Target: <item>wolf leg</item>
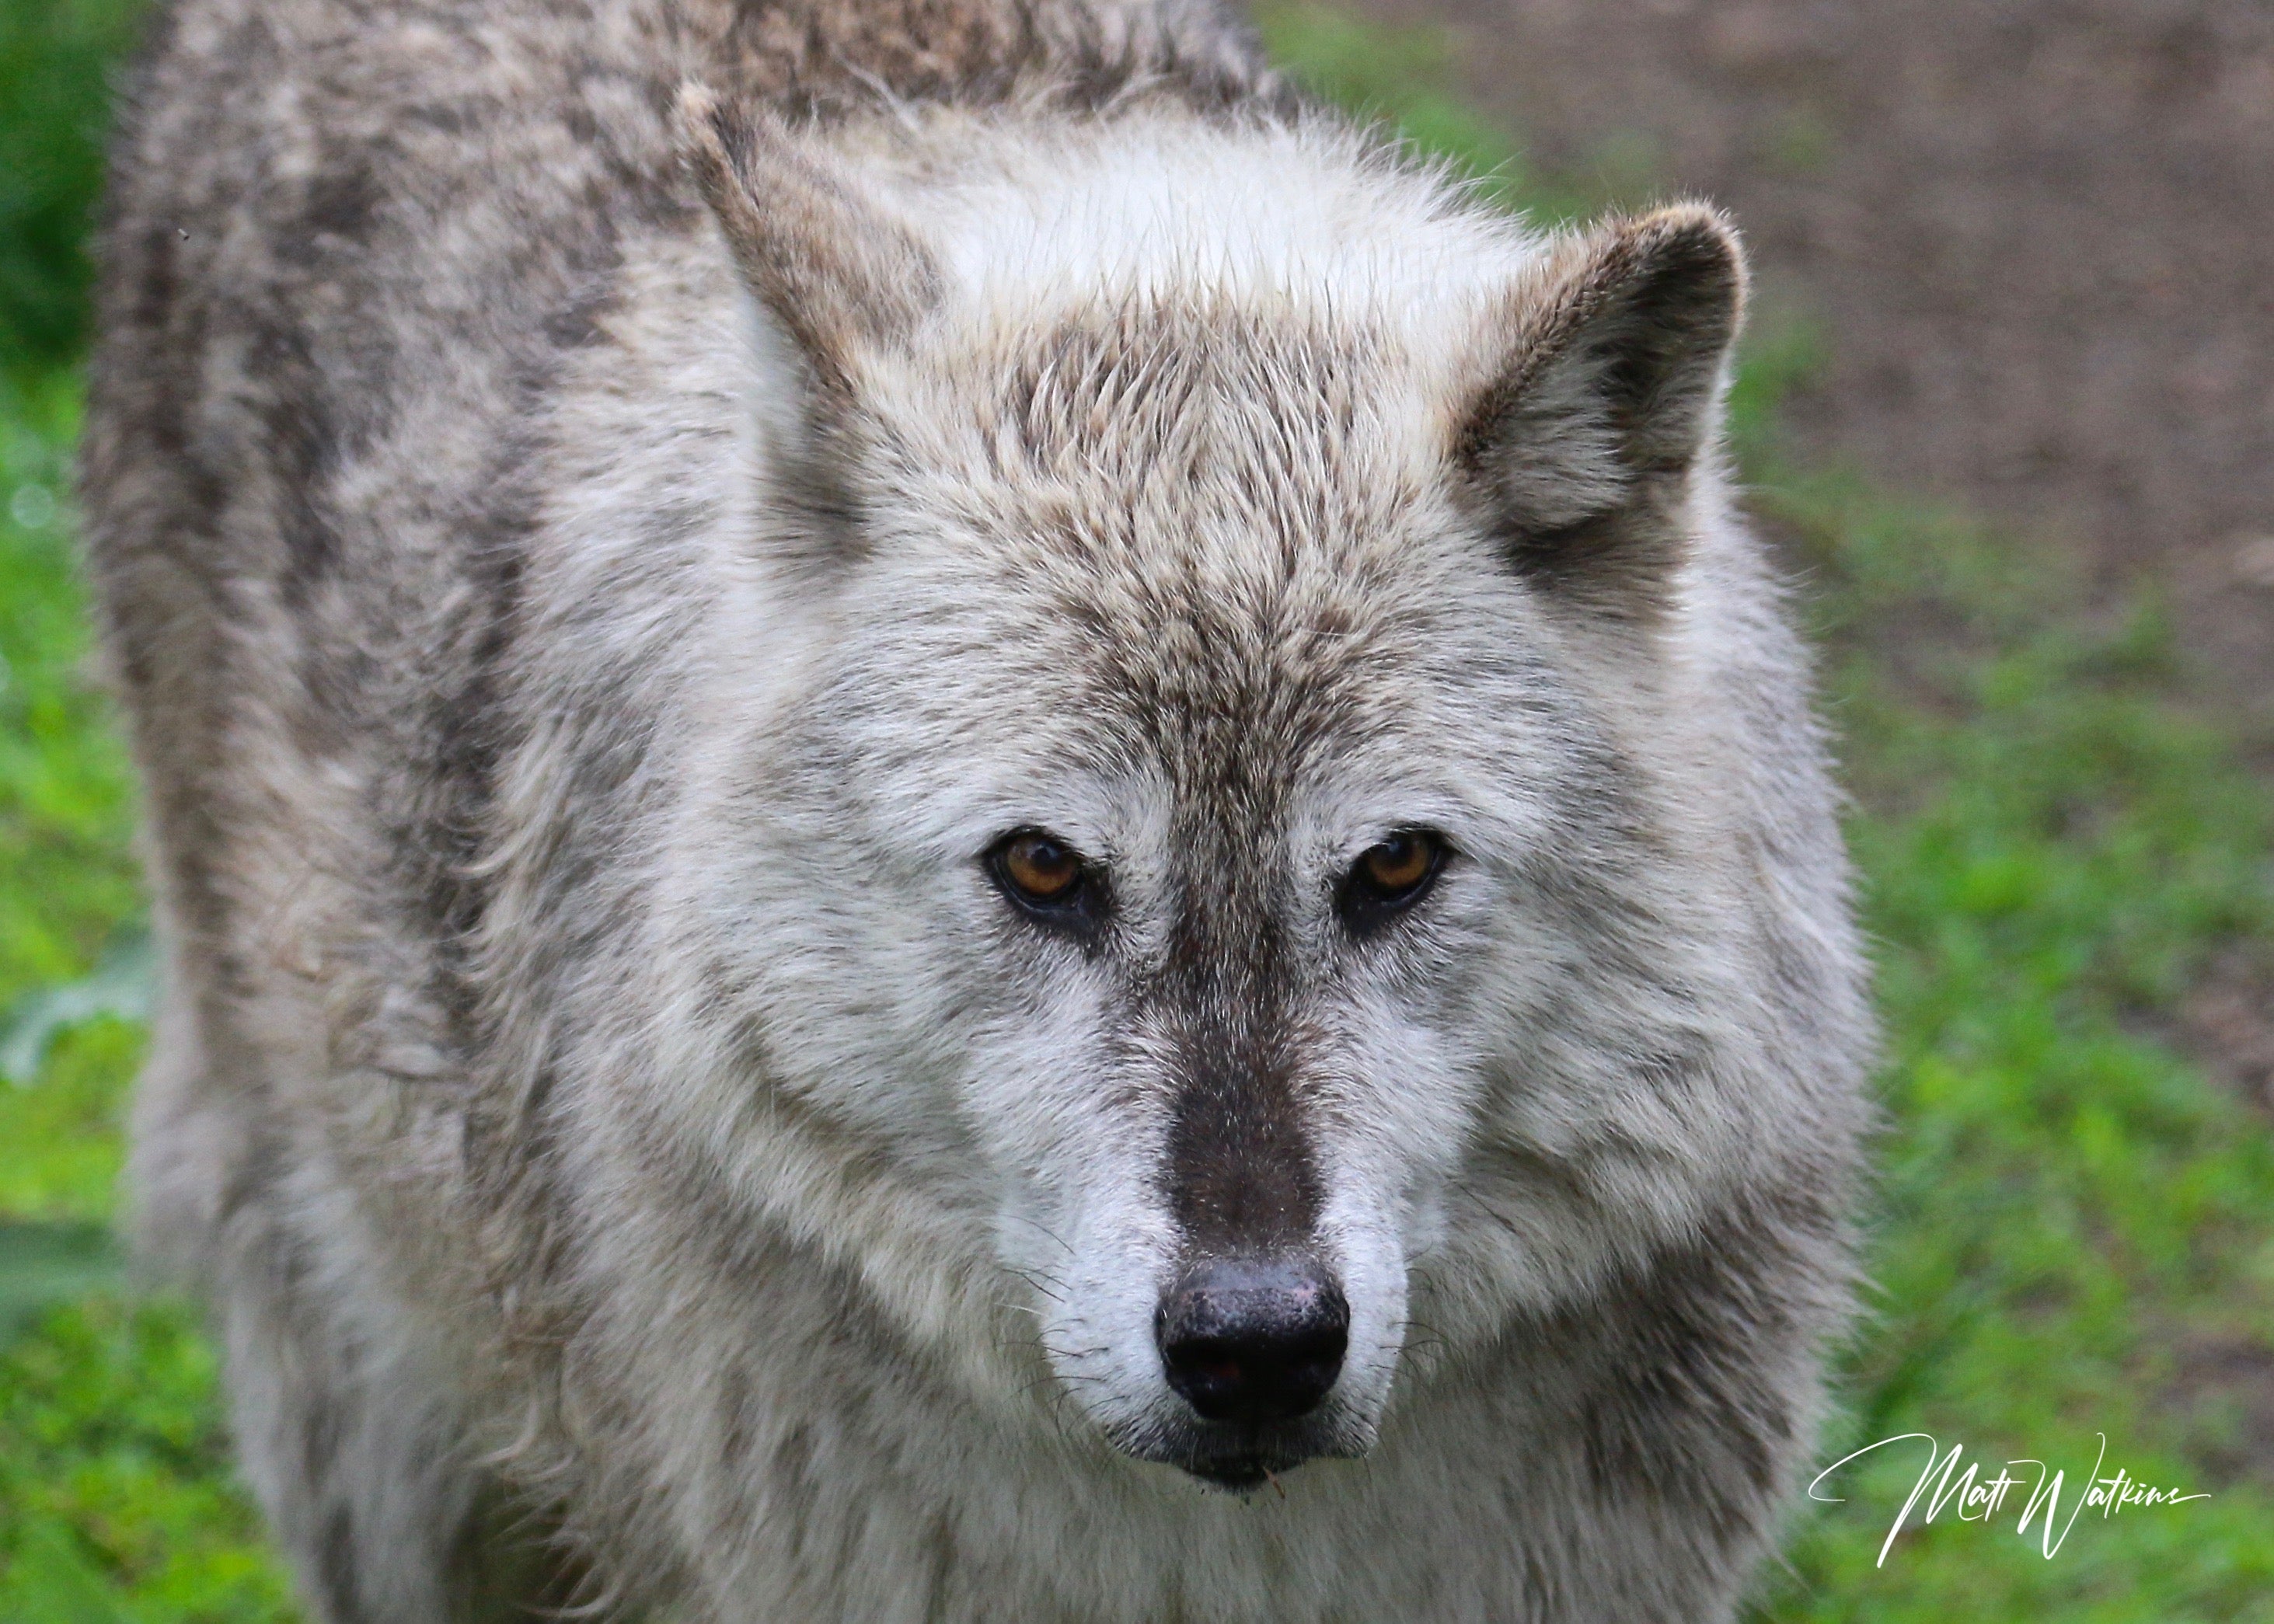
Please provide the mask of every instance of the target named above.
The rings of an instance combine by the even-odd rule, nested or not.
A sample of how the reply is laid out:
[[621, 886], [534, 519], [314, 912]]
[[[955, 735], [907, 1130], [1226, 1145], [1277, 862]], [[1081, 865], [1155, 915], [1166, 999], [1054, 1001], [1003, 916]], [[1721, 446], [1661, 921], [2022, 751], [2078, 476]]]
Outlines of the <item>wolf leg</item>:
[[[416, 1341], [413, 1318], [371, 1288], [372, 1272], [348, 1294], [333, 1288], [342, 1259], [326, 1257], [307, 1237], [279, 1233], [250, 1245], [244, 1236], [217, 1297], [240, 1460], [313, 1607], [328, 1624], [487, 1624], [575, 1604], [579, 1586], [574, 1566], [547, 1545], [542, 1522], [520, 1514], [514, 1500], [473, 1455], [468, 1420], [436, 1358]], [[336, 1247], [336, 1233], [324, 1236], [322, 1248]]]
[[353, 1199], [305, 1147], [288, 1147], [255, 1094], [215, 1085], [204, 1069], [193, 1031], [162, 1010], [138, 1103], [133, 1177], [142, 1254], [207, 1294], [222, 1344], [239, 1462], [314, 1613], [328, 1624], [486, 1624], [576, 1602], [578, 1576], [479, 1464], [464, 1404], [420, 1317], [388, 1290]]

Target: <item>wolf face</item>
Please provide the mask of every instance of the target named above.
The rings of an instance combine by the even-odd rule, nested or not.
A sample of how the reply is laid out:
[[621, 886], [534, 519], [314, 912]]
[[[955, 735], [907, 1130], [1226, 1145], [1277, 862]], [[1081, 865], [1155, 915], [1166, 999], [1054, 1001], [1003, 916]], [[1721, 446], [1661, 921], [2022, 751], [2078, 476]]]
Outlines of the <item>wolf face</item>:
[[[1726, 780], [1712, 771], [1718, 702], [1702, 640], [1720, 507], [1714, 406], [1743, 293], [1736, 245], [1710, 213], [1685, 208], [1542, 242], [1344, 134], [1125, 123], [1043, 174], [1012, 134], [967, 121], [848, 157], [694, 100], [692, 159], [749, 290], [755, 476], [745, 609], [711, 659], [707, 786], [682, 818], [685, 998], [768, 1097], [763, 1134], [808, 1133], [885, 1172], [856, 1267], [1005, 1402], [1074, 1410], [1121, 1450], [1229, 1485], [1374, 1445], [1397, 1391], [1684, 1230], [1750, 1171], [1778, 1067]], [[745, 1186], [780, 1202], [780, 1165], [719, 1136], [716, 1099], [689, 1097], [681, 1118]], [[1260, 192], [1256, 144], [1276, 144], [1287, 192]]]

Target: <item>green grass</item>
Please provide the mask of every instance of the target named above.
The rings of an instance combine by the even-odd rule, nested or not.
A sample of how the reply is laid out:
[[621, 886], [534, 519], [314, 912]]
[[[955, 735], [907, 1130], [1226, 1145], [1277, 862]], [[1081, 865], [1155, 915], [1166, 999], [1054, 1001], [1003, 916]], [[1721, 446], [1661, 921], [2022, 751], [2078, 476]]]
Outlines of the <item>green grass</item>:
[[2237, 1418], [2182, 1380], [2190, 1351], [2274, 1345], [2274, 1147], [2265, 1119], [2189, 1064], [2163, 1038], [2190, 982], [2219, 951], [2264, 952], [2274, 934], [2266, 786], [2242, 770], [2225, 740], [2172, 702], [2171, 633], [2150, 607], [2095, 615], [2056, 560], [2007, 552], [1967, 527], [1891, 504], [1849, 481], [1782, 478], [1762, 496], [1811, 562], [1831, 657], [1827, 685], [1861, 805], [1849, 824], [1877, 954], [1888, 1057], [1880, 1081], [1887, 1114], [1870, 1265], [1874, 1286], [1827, 1456], [1914, 1430], [1968, 1446], [1969, 1459], [2043, 1456], [2080, 1476], [2107, 1434], [2110, 1462], [2153, 1484], [2211, 1492], [2211, 1500], [2083, 1522], [2051, 1560], [2011, 1531], [1943, 1519], [1873, 1562], [1918, 1468], [1916, 1451], [1830, 1487], [1849, 1503], [1803, 1524], [1766, 1615], [1779, 1620], [2050, 1619], [2090, 1620], [2274, 1619], [2274, 1505], [2266, 1479], [2238, 1480]]
[[[1857, 803], [1850, 822], [1886, 1024], [1886, 1118], [1871, 1236], [1869, 1315], [1848, 1354], [1826, 1459], [1887, 1434], [1924, 1430], [1984, 1461], [2043, 1455], [2080, 1474], [2106, 1432], [2111, 1459], [2149, 1482], [2211, 1492], [2195, 1503], [2083, 1519], [2052, 1560], [1998, 1525], [1940, 1521], [1874, 1559], [1916, 1467], [1885, 1460], [1839, 1480], [1846, 1504], [1807, 1507], [1756, 1611], [1760, 1620], [2274, 1620], [2274, 1497], [2240, 1465], [2233, 1410], [2188, 1386], [2189, 1357], [2207, 1350], [2274, 1347], [2274, 1157], [2266, 1121], [2191, 1067], [2165, 1038], [2188, 983], [2215, 953], [2274, 954], [2268, 797], [2218, 733], [2172, 699], [2172, 638], [2150, 604], [2116, 612], [2090, 603], [2060, 561], [1837, 474], [1787, 466], [1776, 451], [1774, 402], [1810, 357], [1790, 330], [1753, 352], [1740, 379], [1736, 425], [1759, 508], [1797, 560]], [[121, 748], [85, 667], [87, 640], [60, 492], [77, 396], [66, 373], [24, 366], [0, 405], [0, 1007], [52, 1028], [26, 1086], [0, 1082], [0, 1620], [261, 1620], [291, 1616], [282, 1582], [228, 1467], [210, 1351], [180, 1304], [128, 1300], [104, 1237], [120, 1158], [118, 1118], [143, 1035], [131, 1014], [141, 906], [128, 849], [132, 798]], [[1605, 201], [1526, 172], [1507, 140], [1448, 92], [1444, 47], [1424, 34], [1386, 34], [1319, 11], [1272, 11], [1266, 29], [1284, 61], [1561, 219]], [[21, 308], [58, 311], [54, 354], [73, 342], [77, 269], [63, 266]], [[25, 70], [7, 52], [34, 25], [0, 23], [0, 92]], [[0, 161], [25, 137], [16, 105], [0, 98]]]
[[[54, 1029], [20, 1081], [0, 1080], [0, 1619], [44, 1624], [244, 1623], [290, 1616], [284, 1583], [230, 1470], [211, 1352], [184, 1304], [128, 1299], [108, 1232], [121, 1158], [120, 1111], [144, 1041], [139, 1024], [101, 1011], [131, 1000], [100, 996], [79, 1002], [96, 1012]], [[69, 545], [66, 455], [75, 425], [73, 385], [60, 374], [41, 385], [0, 390], [0, 1003], [20, 1029], [55, 1003], [51, 989], [78, 986], [139, 936], [142, 900], [130, 850], [132, 780], [115, 727], [88, 670], [85, 608]]]
[[[139, 1024], [100, 1011], [56, 1030], [20, 1082], [0, 1080], [0, 1617], [30, 1623], [257, 1621], [289, 1616], [284, 1583], [230, 1470], [210, 1351], [184, 1304], [127, 1298], [107, 1231], [121, 1162], [119, 1116], [144, 1041]], [[85, 610], [69, 545], [66, 456], [75, 423], [73, 386], [62, 375], [0, 393], [0, 1007], [35, 1021], [50, 989], [78, 985], [139, 935], [142, 900], [129, 846], [132, 821], [132, 778], [111, 718], [89, 676]]]

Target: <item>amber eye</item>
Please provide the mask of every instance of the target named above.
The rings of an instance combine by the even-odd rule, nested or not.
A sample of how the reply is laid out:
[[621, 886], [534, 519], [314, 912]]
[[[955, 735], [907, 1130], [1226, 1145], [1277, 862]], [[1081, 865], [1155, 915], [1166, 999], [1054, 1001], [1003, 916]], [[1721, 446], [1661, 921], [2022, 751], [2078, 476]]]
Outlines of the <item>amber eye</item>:
[[1441, 838], [1426, 831], [1403, 831], [1362, 853], [1342, 887], [1340, 903], [1344, 920], [1354, 931], [1370, 930], [1412, 905], [1426, 893], [1443, 865], [1448, 850]]
[[991, 865], [1002, 887], [1016, 899], [1034, 907], [1056, 907], [1070, 903], [1081, 890], [1086, 867], [1079, 855], [1055, 838], [1036, 830], [1013, 833], [998, 843], [990, 854]]
[[1404, 832], [1367, 851], [1360, 860], [1371, 882], [1383, 891], [1394, 893], [1410, 890], [1427, 877], [1435, 866], [1438, 846], [1427, 836]]

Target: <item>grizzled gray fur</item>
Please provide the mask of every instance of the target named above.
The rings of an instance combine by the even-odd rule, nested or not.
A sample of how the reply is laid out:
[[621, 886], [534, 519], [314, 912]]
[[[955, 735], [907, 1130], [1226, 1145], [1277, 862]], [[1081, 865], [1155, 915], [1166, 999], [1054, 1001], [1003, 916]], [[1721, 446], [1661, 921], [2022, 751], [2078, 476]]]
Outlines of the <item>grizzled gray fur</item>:
[[161, 19], [117, 146], [83, 472], [92, 562], [143, 771], [166, 983], [132, 1167], [144, 1244], [213, 1304], [243, 1464], [318, 1616], [336, 1624], [508, 1619], [546, 1605], [673, 1620], [1699, 1620], [1728, 1617], [1813, 1442], [1826, 1345], [1843, 1322], [1868, 1020], [1826, 763], [1775, 584], [1727, 494], [1718, 421], [1745, 274], [1729, 228], [1696, 206], [1545, 236], [1277, 84], [1214, 0], [178, 0]]

